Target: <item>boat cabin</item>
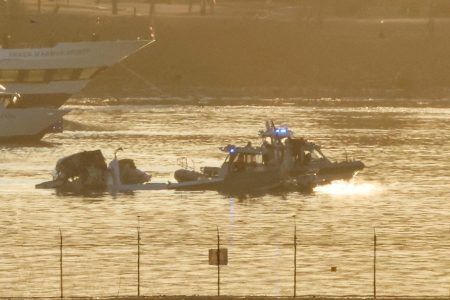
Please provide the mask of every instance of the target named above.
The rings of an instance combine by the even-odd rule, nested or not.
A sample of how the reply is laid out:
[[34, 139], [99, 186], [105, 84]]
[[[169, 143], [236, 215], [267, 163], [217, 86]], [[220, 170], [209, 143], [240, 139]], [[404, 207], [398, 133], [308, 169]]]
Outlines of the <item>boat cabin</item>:
[[250, 144], [245, 147], [236, 147], [233, 145], [229, 145], [221, 149], [228, 154], [223, 164], [226, 168], [227, 166], [228, 172], [240, 172], [248, 170], [253, 170], [264, 167], [264, 155], [262, 147], [252, 147]]
[[329, 162], [329, 160], [322, 152], [319, 145], [310, 142], [303, 138], [294, 138], [294, 133], [285, 125], [276, 127], [273, 122], [266, 121], [266, 130], [261, 130], [259, 134], [263, 141], [262, 147], [269, 164], [274, 164], [281, 163], [284, 159], [293, 162], [295, 166], [305, 166], [315, 162]]

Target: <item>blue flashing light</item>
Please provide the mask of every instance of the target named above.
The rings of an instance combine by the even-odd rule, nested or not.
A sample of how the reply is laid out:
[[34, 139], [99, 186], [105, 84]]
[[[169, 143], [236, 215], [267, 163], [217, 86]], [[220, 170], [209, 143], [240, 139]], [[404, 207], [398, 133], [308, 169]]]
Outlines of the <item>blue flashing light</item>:
[[289, 136], [289, 132], [288, 128], [282, 127], [278, 128], [276, 128], [275, 131], [275, 135], [278, 136]]
[[234, 147], [230, 147], [228, 152], [230, 153], [228, 154], [232, 154], [236, 152], [236, 148]]

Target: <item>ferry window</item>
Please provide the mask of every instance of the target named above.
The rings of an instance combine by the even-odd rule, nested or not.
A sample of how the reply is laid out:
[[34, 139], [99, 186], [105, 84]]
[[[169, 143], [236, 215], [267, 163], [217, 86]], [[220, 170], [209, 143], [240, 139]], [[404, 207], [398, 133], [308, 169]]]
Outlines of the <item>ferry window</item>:
[[80, 74], [79, 79], [86, 80], [84, 79], [89, 79], [94, 76], [97, 71], [99, 71], [99, 68], [84, 68], [86, 69], [82, 69]]
[[58, 81], [59, 80], [63, 81], [64, 80], [70, 80], [72, 79], [72, 75], [74, 71], [73, 69], [58, 69], [54, 71], [52, 75], [52, 80]]
[[41, 69], [42, 70], [29, 70], [25, 72], [24, 73], [22, 76], [22, 81], [29, 82], [44, 82], [45, 80], [45, 70]]
[[0, 81], [3, 83], [13, 82], [17, 82], [18, 80], [19, 74], [19, 70], [0, 70]]

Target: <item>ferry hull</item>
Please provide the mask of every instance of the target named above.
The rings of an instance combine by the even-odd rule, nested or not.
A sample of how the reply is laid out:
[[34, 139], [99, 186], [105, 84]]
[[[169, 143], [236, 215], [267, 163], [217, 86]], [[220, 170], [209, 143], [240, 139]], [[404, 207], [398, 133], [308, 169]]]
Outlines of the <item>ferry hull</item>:
[[48, 108], [58, 108], [62, 106], [72, 95], [68, 93], [58, 93], [54, 94], [21, 94], [21, 108], [37, 108], [41, 107]]
[[60, 128], [54, 126], [61, 123], [63, 115], [69, 111], [67, 110], [60, 110], [36, 108], [38, 109], [4, 109], [0, 110], [0, 143], [34, 143], [42, 139], [45, 134], [53, 132], [61, 132]]
[[26, 135], [14, 136], [10, 136], [6, 137], [0, 136], [0, 144], [31, 144], [39, 142], [49, 131], [47, 130], [42, 130], [42, 131], [36, 134]]
[[130, 40], [126, 41], [93, 41], [60, 43], [51, 48], [0, 49], [0, 81], [7, 90], [15, 92], [22, 96], [21, 107], [46, 107], [59, 108], [73, 95], [81, 91], [90, 80], [107, 68], [121, 61], [141, 49], [155, 41], [153, 40]]

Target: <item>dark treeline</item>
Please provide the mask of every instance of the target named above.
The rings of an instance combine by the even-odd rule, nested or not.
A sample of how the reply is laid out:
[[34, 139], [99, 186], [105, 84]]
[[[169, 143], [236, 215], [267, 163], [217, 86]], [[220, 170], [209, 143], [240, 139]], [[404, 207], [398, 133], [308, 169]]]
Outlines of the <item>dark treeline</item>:
[[[441, 18], [449, 16], [450, 6], [450, 1], [370, 0], [217, 0], [214, 17], [207, 11], [207, 18], [200, 14], [200, 0], [193, 0], [193, 11], [189, 14], [189, 0], [172, 0], [171, 2], [157, 1], [154, 26], [158, 42], [126, 59], [127, 67], [140, 76], [135, 80], [129, 80], [129, 76], [120, 65], [108, 69], [83, 91], [85, 96], [147, 96], [164, 92], [170, 95], [199, 95], [216, 96], [233, 95], [275, 97], [385, 97], [447, 98], [450, 93], [450, 62], [447, 57], [450, 52], [450, 33], [449, 20]], [[102, 40], [146, 38], [149, 32], [149, 2], [120, 0], [118, 17], [113, 15], [111, 10], [102, 10], [100, 18], [94, 12], [84, 13], [87, 9], [69, 11], [66, 0], [42, 0], [46, 7], [39, 14], [28, 0], [15, 3], [0, 1], [4, 9], [23, 9], [29, 15], [0, 17], [0, 36], [7, 38], [10, 47], [47, 47], [57, 41], [79, 41], [90, 40], [93, 32]], [[143, 12], [137, 16], [122, 8], [134, 4]], [[172, 5], [176, 13], [170, 15], [162, 13], [164, 5]], [[66, 5], [56, 14], [49, 3]], [[111, 0], [100, 0], [101, 7], [112, 7]], [[83, 4], [94, 6], [95, 0], [84, 0]], [[70, 0], [70, 5], [80, 5], [82, 0]]]
[[[450, 17], [450, 1], [446, 0], [215, 0], [215, 4], [244, 4], [251, 6], [259, 7], [262, 5], [268, 6], [287, 5], [305, 9], [315, 9], [320, 10], [322, 14], [347, 17], [354, 16], [358, 16], [362, 17], [370, 15], [386, 15], [412, 17], [427, 17], [431, 15], [438, 17]], [[160, 4], [165, 4], [198, 3], [214, 1], [214, 0], [131, 0], [128, 3], [133, 3], [152, 2]], [[105, 3], [112, 0], [101, 0]]]
[[[325, 15], [348, 17], [388, 16], [421, 17], [427, 17], [431, 16], [440, 17], [450, 17], [450, 1], [446, 0], [249, 0], [245, 3], [251, 4], [280, 5], [291, 5], [296, 6], [301, 9], [314, 9]], [[222, 3], [234, 3], [243, 2], [242, 0], [216, 0]]]

